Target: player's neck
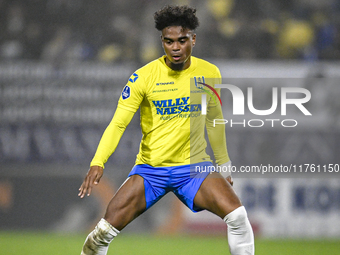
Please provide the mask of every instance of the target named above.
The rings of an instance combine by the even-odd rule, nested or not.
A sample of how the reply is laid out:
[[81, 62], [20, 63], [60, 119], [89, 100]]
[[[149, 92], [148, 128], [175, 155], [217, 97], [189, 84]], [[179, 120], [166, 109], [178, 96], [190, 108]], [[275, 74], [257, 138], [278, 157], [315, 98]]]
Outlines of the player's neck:
[[167, 66], [171, 68], [172, 70], [177, 71], [181, 71], [185, 70], [189, 68], [191, 64], [191, 55], [185, 62], [179, 63], [174, 63], [170, 61], [169, 60], [166, 56], [165, 59], [164, 59]]

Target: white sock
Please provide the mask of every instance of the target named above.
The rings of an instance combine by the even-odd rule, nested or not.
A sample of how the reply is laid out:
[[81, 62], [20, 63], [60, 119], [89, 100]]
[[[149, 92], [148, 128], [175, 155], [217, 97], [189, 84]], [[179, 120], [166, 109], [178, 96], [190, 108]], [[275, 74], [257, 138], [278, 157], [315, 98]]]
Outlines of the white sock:
[[117, 236], [120, 232], [104, 219], [101, 219], [95, 228], [87, 237], [83, 246], [82, 250], [81, 255], [106, 255], [107, 253], [108, 247], [113, 238]]
[[228, 238], [229, 248], [232, 255], [254, 255], [255, 251], [254, 250], [254, 237], [252, 228], [248, 219], [246, 210], [243, 205], [225, 216], [224, 220], [228, 226]]

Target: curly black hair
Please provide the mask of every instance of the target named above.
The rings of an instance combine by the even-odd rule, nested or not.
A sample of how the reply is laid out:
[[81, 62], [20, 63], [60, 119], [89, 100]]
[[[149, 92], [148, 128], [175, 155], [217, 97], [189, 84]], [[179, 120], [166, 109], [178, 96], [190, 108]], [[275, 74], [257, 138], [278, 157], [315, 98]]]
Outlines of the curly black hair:
[[168, 5], [157, 11], [154, 15], [155, 25], [156, 29], [160, 31], [169, 26], [181, 26], [184, 28], [191, 29], [189, 30], [194, 30], [199, 26], [199, 22], [197, 17], [196, 16], [196, 10], [197, 9], [186, 6], [172, 6]]

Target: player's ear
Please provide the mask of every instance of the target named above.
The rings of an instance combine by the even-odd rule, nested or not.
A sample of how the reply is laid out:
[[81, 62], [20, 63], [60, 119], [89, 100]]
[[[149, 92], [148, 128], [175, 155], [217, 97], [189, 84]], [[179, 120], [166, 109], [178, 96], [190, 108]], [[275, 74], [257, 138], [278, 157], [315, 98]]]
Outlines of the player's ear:
[[162, 48], [164, 49], [163, 40], [163, 35], [161, 34], [160, 36]]
[[192, 35], [192, 42], [193, 48], [195, 46], [196, 42], [196, 35], [194, 32]]

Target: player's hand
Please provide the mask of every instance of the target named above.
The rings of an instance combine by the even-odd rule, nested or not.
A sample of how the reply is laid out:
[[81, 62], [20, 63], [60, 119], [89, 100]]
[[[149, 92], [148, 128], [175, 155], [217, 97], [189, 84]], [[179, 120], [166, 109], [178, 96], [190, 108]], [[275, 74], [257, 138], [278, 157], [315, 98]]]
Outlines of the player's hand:
[[224, 177], [231, 186], [233, 186], [233, 179], [231, 175], [231, 171], [232, 163], [233, 162], [229, 161], [228, 162], [223, 164], [219, 166], [218, 167], [222, 176]]
[[232, 176], [228, 176], [226, 179], [228, 183], [229, 182], [232, 187], [233, 185], [233, 180]]
[[103, 168], [99, 166], [91, 166], [82, 184], [79, 189], [79, 194], [77, 195], [81, 198], [83, 198], [85, 195], [90, 196], [92, 189], [93, 185], [97, 185], [99, 182], [103, 174]]

